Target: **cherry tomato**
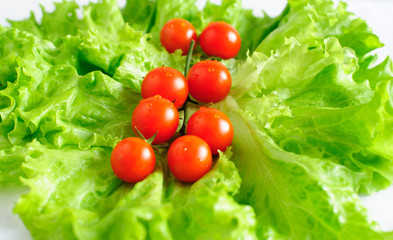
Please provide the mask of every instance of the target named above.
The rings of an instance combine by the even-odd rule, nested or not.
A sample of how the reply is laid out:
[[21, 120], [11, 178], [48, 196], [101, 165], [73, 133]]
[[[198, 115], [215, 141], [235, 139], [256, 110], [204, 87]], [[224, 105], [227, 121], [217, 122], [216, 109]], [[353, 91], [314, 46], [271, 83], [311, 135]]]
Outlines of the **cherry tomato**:
[[221, 21], [219, 22], [213, 22], [209, 24], [202, 32], [199, 39], [199, 42], [202, 49], [207, 55], [220, 57], [224, 59], [232, 58], [236, 56], [240, 50], [241, 44], [241, 39], [239, 33], [229, 24]]
[[215, 60], [206, 60], [197, 63], [191, 67], [187, 75], [188, 84], [190, 93], [192, 97], [201, 102], [207, 103], [212, 102], [214, 103], [223, 100], [228, 94], [231, 88], [232, 81], [231, 76], [227, 68], [221, 63]]
[[141, 139], [136, 137], [130, 137], [123, 140], [116, 145], [112, 152], [111, 157], [111, 165], [114, 172], [117, 177], [126, 182], [135, 183], [141, 181], [147, 177], [154, 170], [156, 161], [154, 152], [152, 148], [148, 143]]
[[176, 131], [178, 127], [179, 121], [179, 116], [178, 112], [176, 108], [172, 102], [158, 95], [157, 96], [141, 100], [137, 107], [135, 109], [132, 116], [132, 126], [135, 133], [137, 133], [136, 129], [147, 139], [151, 138], [154, 134], [158, 133], [157, 134], [152, 144], [157, 144], [162, 143], [168, 140], [173, 136]]
[[210, 149], [207, 143], [199, 137], [190, 135], [186, 135], [179, 138], [174, 141], [169, 148], [167, 156], [168, 167], [174, 176], [181, 181], [186, 182], [195, 182], [203, 176], [210, 170], [212, 163], [212, 157]]
[[178, 49], [181, 49], [183, 55], [187, 55], [191, 42], [193, 39], [196, 43], [198, 39], [194, 26], [191, 23], [184, 19], [172, 19], [167, 22], [163, 27], [160, 33], [160, 39], [161, 43], [169, 53], [171, 53]]
[[179, 108], [183, 105], [187, 98], [188, 94], [188, 84], [183, 74], [175, 69], [167, 67], [159, 67], [152, 70], [147, 74], [142, 82], [141, 91], [143, 98], [152, 97], [156, 95], [160, 95], [165, 98], [173, 102], [176, 107]]
[[202, 107], [202, 108], [194, 113], [190, 118], [188, 122], [186, 131], [188, 135], [194, 135], [199, 137], [203, 139], [208, 144], [213, 155], [218, 154], [218, 150], [225, 151], [228, 146], [232, 143], [234, 133], [232, 124], [229, 118], [221, 111], [217, 109], [211, 108], [206, 108]]

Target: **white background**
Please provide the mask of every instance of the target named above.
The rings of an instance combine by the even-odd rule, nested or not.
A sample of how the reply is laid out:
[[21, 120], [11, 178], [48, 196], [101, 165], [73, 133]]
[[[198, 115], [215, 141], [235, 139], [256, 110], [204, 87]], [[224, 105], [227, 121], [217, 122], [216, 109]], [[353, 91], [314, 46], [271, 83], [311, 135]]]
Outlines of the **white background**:
[[[366, 20], [376, 34], [380, 37], [382, 42], [386, 44], [384, 48], [377, 51], [381, 58], [381, 60], [388, 55], [393, 56], [393, 33], [392, 29], [393, 17], [393, 0], [346, 0], [349, 10]], [[18, 216], [12, 214], [12, 208], [19, 197], [21, 193], [27, 192], [27, 189], [21, 189], [9, 188], [3, 189], [0, 186], [0, 240], [18, 240], [31, 239], [29, 232], [26, 230]], [[369, 215], [380, 224], [381, 228], [386, 231], [393, 230], [393, 207], [390, 206], [393, 202], [393, 186], [388, 189], [377, 193], [369, 197], [362, 197], [363, 204], [369, 209]], [[6, 19], [18, 20], [29, 17], [30, 11], [35, 12], [38, 19], [41, 15], [39, 4], [44, 5], [46, 9], [50, 11], [54, 9], [52, 4], [53, 0], [0, 0], [0, 25], [7, 25]], [[285, 6], [286, 1], [282, 0], [243, 0], [243, 5], [247, 8], [253, 9], [256, 14], [260, 13], [259, 9], [264, 9], [268, 14], [273, 16], [279, 14]], [[81, 4], [86, 4], [89, 0], [76, 0]], [[119, 0], [119, 3], [124, 5], [125, 0]], [[212, 2], [221, 2], [216, 0]], [[206, 2], [202, 0], [198, 2]]]

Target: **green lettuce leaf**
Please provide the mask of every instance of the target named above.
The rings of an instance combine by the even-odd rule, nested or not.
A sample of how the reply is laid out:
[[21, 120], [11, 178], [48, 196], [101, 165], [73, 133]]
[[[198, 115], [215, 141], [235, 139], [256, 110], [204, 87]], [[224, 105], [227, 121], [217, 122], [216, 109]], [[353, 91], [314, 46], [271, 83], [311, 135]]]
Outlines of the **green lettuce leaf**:
[[127, 0], [126, 5], [122, 11], [123, 13], [124, 20], [134, 29], [145, 33], [149, 33], [155, 22], [157, 11], [157, 0]]
[[378, 82], [393, 79], [393, 63], [389, 56], [382, 62], [375, 66], [373, 66], [377, 59], [377, 55], [372, 55], [361, 59], [359, 62], [359, 68], [356, 72], [353, 77], [356, 82], [363, 82], [368, 81], [370, 87], [374, 89]]
[[320, 46], [326, 37], [335, 36], [339, 39], [342, 46], [354, 49], [356, 53], [360, 57], [379, 47], [383, 46], [378, 37], [372, 33], [370, 28], [365, 21], [355, 17], [353, 13], [346, 11], [347, 4], [342, 2], [337, 4], [333, 1], [327, 0], [289, 0], [289, 11], [280, 22], [278, 28], [273, 31], [262, 43], [256, 50], [264, 53], [268, 55], [274, 50], [284, 43], [285, 38], [295, 37], [301, 44], [308, 44], [311, 48]]
[[[64, 68], [55, 67], [49, 70], [41, 83], [34, 86], [34, 95], [30, 95], [31, 85], [23, 85], [16, 91], [23, 93], [17, 97], [11, 98], [15, 110], [0, 122], [3, 143], [5, 148], [2, 152], [2, 160], [0, 164], [1, 172], [6, 175], [0, 180], [7, 182], [7, 177], [18, 178], [13, 173], [18, 172], [18, 167], [23, 161], [23, 154], [9, 150], [9, 146], [23, 146], [35, 138], [43, 144], [55, 146], [75, 145], [83, 149], [93, 146], [105, 146], [112, 147], [122, 138], [133, 135], [130, 124], [132, 110], [138, 102], [141, 97], [131, 94], [130, 90], [123, 87], [117, 82], [98, 71], [80, 78], [76, 76], [75, 69], [69, 68], [67, 72]], [[28, 75], [21, 74], [19, 79], [28, 78]]]
[[[270, 93], [269, 107], [280, 108], [270, 111], [270, 118], [261, 115], [266, 108], [253, 108], [253, 112], [258, 112], [269, 132], [284, 149], [300, 154], [325, 158], [346, 166], [355, 172], [368, 173], [367, 180], [363, 179], [355, 188], [362, 192], [371, 192], [388, 187], [392, 182], [391, 151], [385, 146], [391, 144], [390, 130], [391, 114], [391, 96], [392, 64], [389, 58], [375, 67], [370, 67], [376, 60], [376, 56], [365, 56], [372, 50], [382, 46], [378, 39], [363, 20], [355, 18], [353, 14], [346, 11], [346, 4], [341, 3], [337, 5], [330, 1], [289, 1], [290, 11], [280, 23], [279, 27], [263, 41], [257, 50], [268, 54], [272, 53], [276, 55], [265, 62], [265, 68], [259, 76], [259, 81], [247, 95], [255, 97]], [[353, 49], [356, 56], [344, 48], [344, 53], [336, 42], [332, 46], [345, 54], [343, 59], [341, 53], [332, 55], [333, 48], [328, 47], [325, 37], [335, 35], [342, 46]], [[305, 43], [301, 54], [300, 48], [282, 52], [282, 44], [288, 44], [288, 38], [293, 36], [301, 43]], [[316, 57], [317, 52], [327, 57]], [[277, 59], [276, 63], [269, 64], [273, 58]], [[279, 55], [287, 55], [286, 61]], [[284, 67], [277, 71], [278, 64]], [[244, 107], [249, 101], [244, 100]], [[308, 52], [304, 48], [312, 50]]]
[[[77, 38], [65, 37], [62, 44], [58, 48], [46, 40], [42, 40], [25, 32], [11, 28], [1, 34], [0, 46], [3, 54], [0, 59], [3, 64], [0, 66], [2, 89], [0, 93], [0, 128], [2, 151], [4, 158], [0, 163], [3, 175], [2, 182], [7, 182], [8, 177], [17, 180], [18, 169], [23, 160], [19, 153], [11, 157], [13, 146], [23, 146], [34, 139], [38, 139], [41, 143], [59, 146], [66, 145], [77, 145], [84, 148], [94, 145], [99, 146], [113, 146], [119, 139], [133, 134], [130, 128], [131, 113], [141, 97], [132, 93], [129, 89], [100, 72], [95, 72], [79, 77], [74, 65], [79, 66], [77, 53], [80, 42]], [[10, 159], [6, 158], [6, 154], [10, 154]]]
[[392, 143], [392, 132], [391, 134], [393, 116], [391, 111], [392, 105], [388, 92], [392, 92], [391, 81], [379, 83], [373, 98], [369, 103], [341, 108], [334, 108], [314, 106], [290, 106], [291, 116], [276, 116], [271, 121], [271, 126], [267, 128], [269, 132], [283, 149], [299, 154], [304, 154], [324, 158], [338, 163], [350, 169], [355, 173], [367, 173], [368, 176], [355, 185], [355, 189], [360, 192], [370, 193], [390, 186], [393, 179], [392, 152], [390, 147]]
[[24, 64], [21, 59], [28, 61], [44, 71], [51, 67], [45, 59], [51, 55], [47, 54], [55, 50], [55, 48], [51, 42], [41, 40], [25, 32], [19, 30], [17, 29], [9, 28], [0, 34], [0, 48], [1, 52], [0, 65], [0, 89], [6, 88], [8, 83], [13, 83], [17, 78], [17, 68]]
[[241, 188], [237, 199], [240, 203], [249, 204], [253, 207], [257, 216], [257, 235], [262, 239], [361, 239], [383, 239], [377, 224], [368, 219], [365, 208], [361, 206], [360, 201], [354, 191], [352, 186], [355, 176], [346, 168], [324, 160], [291, 153], [280, 148], [262, 127], [260, 123], [252, 113], [242, 111], [234, 100], [228, 96], [226, 101], [219, 104], [220, 108], [227, 113], [231, 120], [235, 130], [234, 140], [232, 144], [234, 154], [232, 159], [236, 165], [243, 180]]
[[[354, 186], [356, 191], [370, 193], [386, 188], [391, 185], [393, 173], [392, 169], [393, 164], [391, 151], [387, 146], [393, 144], [391, 135], [392, 121], [391, 83], [390, 60], [384, 62], [372, 69], [363, 69], [365, 81], [357, 78], [358, 60], [353, 50], [340, 45], [338, 39], [332, 38], [325, 39], [323, 46], [310, 49], [308, 44], [300, 44], [292, 37], [286, 40], [285, 44], [275, 51], [274, 55], [268, 58], [260, 53], [256, 53], [245, 62], [234, 66], [234, 82], [231, 95], [237, 98], [237, 102], [241, 107], [257, 116], [261, 124], [269, 134], [284, 150], [307, 156], [325, 159], [342, 165], [352, 170], [353, 174], [362, 176]], [[379, 75], [371, 75], [377, 69], [386, 69]], [[245, 78], [252, 79], [246, 83], [240, 82]], [[377, 84], [374, 90], [369, 83]], [[229, 66], [234, 64], [228, 61]]]
[[26, 147], [17, 146], [9, 147], [1, 146], [0, 155], [0, 184], [4, 186], [12, 184], [15, 185], [21, 184], [19, 182], [19, 177], [24, 175], [21, 169], [21, 164], [24, 162], [26, 153]]
[[[230, 161], [232, 154], [228, 149], [225, 154], [221, 153], [217, 163], [213, 167], [202, 179], [191, 185], [183, 184], [178, 181], [171, 182], [168, 187], [169, 199], [174, 205], [175, 212], [171, 215], [170, 224], [174, 239], [257, 239], [255, 229], [256, 225], [255, 214], [252, 208], [246, 205], [239, 205], [233, 198], [239, 191], [241, 180], [234, 164]], [[180, 228], [185, 231], [179, 231]]]
[[134, 187], [121, 182], [113, 173], [110, 166], [110, 160], [111, 148], [92, 148], [85, 151], [68, 147], [62, 150], [45, 148], [36, 141], [28, 145], [28, 153], [23, 169], [27, 177], [22, 180], [24, 184], [30, 187], [31, 191], [22, 197], [14, 211], [19, 214], [34, 238], [43, 239], [128, 239], [144, 239], [148, 236], [153, 239], [161, 239], [169, 236], [168, 227], [165, 221], [169, 215], [171, 207], [161, 203], [163, 191], [162, 186], [163, 174], [159, 170]]
[[99, 32], [89, 32], [87, 37], [80, 46], [81, 55], [84, 60], [95, 66], [111, 76], [122, 84], [135, 90], [140, 91], [141, 84], [144, 77], [150, 70], [163, 65], [174, 68], [180, 71], [184, 68], [185, 57], [180, 56], [180, 54], [170, 54], [165, 51], [161, 51], [151, 44], [149, 37], [150, 36], [134, 30], [127, 25], [123, 25], [117, 32], [109, 37], [102, 36]]
[[31, 191], [22, 197], [15, 208], [15, 212], [19, 214], [34, 238], [43, 239], [170, 239], [182, 239], [226, 236], [226, 240], [244, 238], [255, 239], [255, 216], [253, 210], [248, 206], [241, 205], [234, 201], [233, 196], [240, 189], [240, 178], [233, 163], [229, 161], [230, 153], [222, 154], [211, 171], [200, 180], [191, 186], [171, 180], [166, 190], [162, 161], [158, 162], [154, 173], [150, 175], [144, 180], [134, 185], [125, 183], [115, 177], [110, 166], [110, 160], [111, 148], [101, 148], [95, 147], [85, 150], [80, 150], [69, 146], [60, 150], [47, 148], [36, 141], [28, 144], [26, 161], [23, 165], [23, 170], [26, 175], [22, 180], [24, 184], [30, 187]]
[[[389, 131], [391, 119], [390, 84], [389, 82], [380, 82], [374, 92], [366, 83], [357, 83], [351, 79], [354, 72], [353, 64], [344, 58], [335, 67], [331, 66], [327, 67], [315, 76], [312, 84], [295, 93], [282, 93], [286, 95], [285, 104], [289, 106], [291, 116], [278, 117], [272, 120], [271, 133], [284, 149], [298, 153], [328, 158], [345, 166], [356, 172], [367, 172], [370, 176], [368, 180], [355, 188], [362, 192], [371, 192], [388, 187], [392, 182], [391, 151], [384, 146], [384, 150], [377, 152], [372, 149], [391, 143], [391, 136], [385, 136]], [[292, 129], [287, 132], [281, 128], [285, 125], [285, 129]], [[326, 52], [332, 52], [326, 48]]]
[[[35, 77], [37, 72], [31, 72], [26, 68], [21, 70], [18, 80], [20, 86], [14, 90], [21, 94], [8, 94], [13, 97], [14, 111], [3, 119], [2, 125], [7, 125], [8, 131], [3, 133], [11, 143], [21, 145], [25, 144], [33, 139], [37, 139], [42, 143], [59, 146], [66, 145], [77, 145], [83, 148], [94, 146], [110, 146], [123, 137], [132, 135], [130, 124], [132, 110], [138, 102], [140, 97], [129, 92], [131, 91], [101, 72], [94, 72], [82, 77], [78, 77], [74, 68], [70, 67], [60, 67], [56, 66], [47, 71], [41, 79]], [[29, 79], [29, 82], [24, 83], [23, 79]]]
[[68, 35], [76, 36], [87, 32], [88, 31], [99, 31], [103, 34], [111, 34], [124, 24], [123, 16], [116, 0], [104, 0], [97, 3], [91, 3], [83, 8], [83, 18], [79, 19], [77, 15], [77, 11], [79, 7], [77, 3], [72, 1], [66, 1], [54, 3], [56, 9], [52, 12], [48, 12], [42, 7], [43, 16], [39, 24], [32, 13], [30, 18], [20, 21], [10, 21], [12, 27], [32, 33], [36, 36], [50, 41], [57, 45], [61, 43], [62, 39]]
[[117, 4], [117, 0], [103, 0], [96, 3], [91, 3], [84, 8], [82, 21], [86, 24], [86, 32], [98, 32], [103, 35], [110, 36], [115, 33], [124, 25], [124, 21], [122, 13], [120, 8]]
[[75, 2], [71, 1], [64, 1], [60, 2], [54, 3], [55, 7], [54, 11], [50, 13], [46, 11], [43, 7], [41, 7], [43, 16], [39, 24], [37, 21], [33, 13], [32, 12], [30, 18], [20, 21], [9, 21], [14, 29], [15, 28], [32, 33], [33, 34], [38, 37], [51, 41], [55, 44], [60, 44], [62, 38], [68, 35], [76, 35], [80, 29], [86, 28], [82, 21], [78, 19], [76, 11], [79, 7]]

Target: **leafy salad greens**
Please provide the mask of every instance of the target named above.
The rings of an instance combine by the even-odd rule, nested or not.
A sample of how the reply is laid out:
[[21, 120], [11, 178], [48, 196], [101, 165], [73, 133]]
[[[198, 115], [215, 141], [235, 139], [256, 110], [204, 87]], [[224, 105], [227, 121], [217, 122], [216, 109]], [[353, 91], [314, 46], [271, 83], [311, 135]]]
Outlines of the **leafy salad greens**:
[[[345, 3], [334, 4], [331, 0], [289, 0], [287, 7], [279, 17], [253, 17], [251, 10], [242, 9], [240, 0], [224, 0], [219, 6], [209, 2], [200, 11], [193, 0], [128, 0], [125, 8], [119, 8], [116, 0], [103, 0], [84, 7], [82, 19], [77, 17], [78, 4], [71, 1], [57, 2], [55, 12], [44, 12], [41, 22], [36, 21], [34, 15], [24, 21], [11, 21], [11, 27], [0, 27], [0, 181], [3, 186], [21, 184], [30, 187], [30, 192], [20, 198], [14, 210], [21, 218], [34, 239], [386, 239], [393, 234], [382, 232], [377, 224], [369, 218], [356, 193], [370, 194], [390, 186], [393, 180], [393, 66], [390, 58], [377, 65], [372, 50], [384, 46], [364, 21], [347, 12]], [[133, 136], [130, 121], [133, 110], [140, 100], [140, 85], [146, 73], [157, 66], [165, 65], [182, 71], [186, 59], [180, 52], [168, 54], [159, 42], [159, 32], [164, 23], [173, 18], [186, 18], [200, 31], [211, 21], [226, 21], [238, 30], [242, 39], [242, 48], [237, 58], [223, 61], [232, 74], [233, 84], [230, 95], [224, 101], [213, 105], [230, 116], [235, 132], [232, 148], [221, 154], [208, 174], [194, 184], [185, 184], [175, 180], [167, 168], [165, 150], [157, 156], [158, 161], [155, 172], [143, 181], [134, 185], [124, 183], [115, 177], [110, 166], [110, 155], [115, 144], [125, 137]], [[205, 58], [198, 49], [193, 61]]]

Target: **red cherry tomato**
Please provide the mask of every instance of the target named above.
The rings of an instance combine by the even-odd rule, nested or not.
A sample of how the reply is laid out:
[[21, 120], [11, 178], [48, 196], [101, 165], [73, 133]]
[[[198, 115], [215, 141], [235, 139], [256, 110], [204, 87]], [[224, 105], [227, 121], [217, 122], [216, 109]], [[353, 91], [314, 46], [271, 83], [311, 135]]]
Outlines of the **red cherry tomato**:
[[229, 24], [221, 21], [219, 22], [213, 22], [208, 25], [202, 32], [199, 39], [199, 42], [202, 49], [207, 55], [220, 57], [224, 59], [232, 58], [236, 56], [240, 50], [241, 44], [241, 39], [239, 33]]
[[234, 133], [232, 124], [229, 118], [221, 111], [217, 109], [211, 108], [206, 108], [202, 107], [202, 108], [194, 113], [191, 117], [188, 122], [186, 131], [188, 135], [194, 135], [199, 137], [203, 139], [209, 146], [213, 155], [218, 154], [218, 150], [225, 151], [228, 146], [232, 143]]
[[176, 131], [178, 127], [179, 121], [179, 115], [177, 110], [173, 103], [166, 99], [158, 95], [157, 96], [141, 100], [137, 107], [135, 109], [132, 116], [132, 126], [135, 133], [137, 133], [136, 129], [147, 139], [151, 138], [154, 134], [158, 133], [157, 134], [152, 144], [157, 144], [162, 143], [168, 140], [173, 136]]
[[178, 49], [181, 49], [183, 55], [187, 55], [191, 42], [193, 39], [196, 43], [198, 39], [194, 26], [186, 20], [182, 19], [172, 19], [165, 24], [161, 30], [160, 35], [160, 39], [161, 43], [169, 53], [171, 53]]
[[210, 170], [212, 163], [212, 156], [209, 147], [205, 141], [198, 137], [190, 135], [186, 135], [179, 138], [174, 141], [169, 148], [167, 156], [167, 160], [169, 168], [172, 173], [175, 177], [181, 181], [186, 182], [195, 182], [203, 176]]
[[126, 182], [135, 183], [141, 181], [147, 177], [154, 170], [156, 161], [154, 152], [152, 148], [148, 143], [143, 140], [139, 138], [133, 137], [123, 139], [123, 140], [116, 145], [112, 152], [111, 159], [111, 165], [114, 172], [117, 177]]
[[228, 70], [223, 64], [215, 60], [205, 60], [197, 63], [191, 67], [187, 75], [188, 84], [190, 93], [192, 97], [201, 102], [207, 103], [212, 102], [214, 103], [223, 100], [228, 94], [231, 88], [231, 84], [232, 84], [230, 72]]
[[188, 94], [188, 84], [183, 74], [175, 69], [167, 67], [159, 67], [152, 70], [147, 74], [142, 82], [141, 91], [143, 98], [152, 97], [156, 95], [160, 95], [165, 98], [173, 102], [176, 107], [179, 108], [183, 105], [187, 98]]

